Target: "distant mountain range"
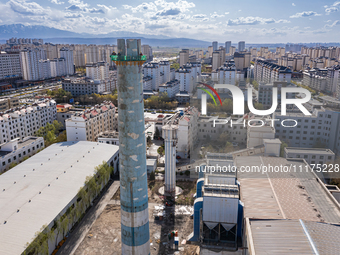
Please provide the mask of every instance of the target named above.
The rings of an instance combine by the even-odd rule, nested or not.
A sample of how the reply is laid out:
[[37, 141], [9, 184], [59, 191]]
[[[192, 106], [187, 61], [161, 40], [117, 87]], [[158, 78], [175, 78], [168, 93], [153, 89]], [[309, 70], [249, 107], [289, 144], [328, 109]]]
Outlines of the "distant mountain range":
[[111, 32], [106, 34], [100, 34], [96, 35], [85, 33], [78, 33], [42, 26], [35, 25], [33, 26], [27, 26], [20, 24], [15, 24], [11, 25], [0, 25], [0, 42], [4, 43], [8, 39], [13, 37], [20, 38], [31, 38], [44, 39], [44, 42], [48, 42], [62, 44], [116, 44], [117, 38], [138, 38], [142, 39], [142, 44], [149, 44], [150, 46], [171, 47], [208, 47], [211, 43], [209, 42], [198, 40], [183, 38], [172, 38], [165, 36], [161, 36], [142, 34], [132, 32], [120, 31]]
[[[58, 44], [116, 44], [118, 38], [137, 38], [142, 39], [142, 44], [148, 44], [154, 47], [168, 47], [191, 48], [206, 48], [211, 45], [211, 42], [185, 38], [171, 38], [166, 36], [158, 35], [141, 34], [132, 32], [122, 31], [115, 31], [105, 34], [100, 34], [96, 35], [85, 33], [77, 33], [53, 28], [45, 26], [33, 25], [26, 26], [22, 24], [14, 24], [10, 25], [0, 25], [0, 43], [5, 43], [7, 39], [14, 37], [19, 38], [31, 38], [44, 39], [44, 42], [48, 42]], [[247, 47], [251, 46], [254, 47], [267, 47], [271, 48], [280, 47], [284, 47], [286, 43], [269, 43], [257, 44], [247, 43]], [[340, 46], [340, 43], [320, 43], [324, 46]], [[316, 43], [302, 43], [308, 47], [315, 47]], [[232, 44], [236, 46], [236, 43]]]

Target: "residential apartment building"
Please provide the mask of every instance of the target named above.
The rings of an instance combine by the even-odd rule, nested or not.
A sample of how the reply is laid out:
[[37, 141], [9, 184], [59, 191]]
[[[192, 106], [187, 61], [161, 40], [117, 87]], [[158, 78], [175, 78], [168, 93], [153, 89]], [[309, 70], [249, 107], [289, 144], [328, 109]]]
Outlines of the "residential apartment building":
[[3, 112], [9, 109], [19, 107], [20, 103], [19, 105], [19, 99], [16, 97], [10, 97], [4, 98], [4, 97], [0, 99], [0, 112]]
[[167, 93], [170, 99], [171, 98], [175, 98], [177, 93], [179, 93], [180, 89], [180, 83], [177, 79], [170, 81], [159, 86], [159, 92], [162, 93]]
[[246, 52], [238, 53], [240, 52], [235, 52], [234, 54], [234, 58], [235, 66], [237, 70], [242, 70], [246, 68], [250, 68], [251, 54], [250, 52]]
[[231, 41], [227, 41], [226, 40], [225, 45], [226, 54], [229, 54], [230, 53]]
[[40, 127], [44, 127], [48, 123], [52, 123], [56, 118], [57, 111], [56, 108], [56, 102], [53, 100], [48, 100], [35, 103], [29, 106], [17, 108], [13, 108], [3, 113], [0, 117], [0, 143], [4, 143], [14, 139], [18, 138], [22, 139], [29, 136], [33, 136]]
[[50, 76], [53, 77], [57, 77], [66, 76], [67, 74], [67, 67], [66, 62], [64, 58], [55, 58], [57, 59], [49, 60], [50, 68]]
[[242, 52], [245, 51], [245, 41], [240, 41], [238, 44], [238, 52]]
[[179, 61], [180, 67], [189, 62], [189, 49], [182, 49], [179, 53], [179, 57], [180, 63]]
[[[307, 70], [303, 72], [303, 79], [302, 84], [311, 88], [318, 91], [322, 92], [326, 92], [326, 89], [332, 89], [327, 87], [327, 69], [310, 69], [312, 70]], [[331, 93], [333, 91], [327, 91], [327, 92]]]
[[335, 155], [330, 149], [322, 148], [302, 148], [286, 147], [284, 150], [284, 157], [287, 159], [291, 159], [300, 158], [305, 160], [308, 164], [312, 164], [314, 165], [313, 169], [316, 169], [316, 164], [320, 164], [321, 169], [323, 164], [329, 164], [334, 162], [336, 156]]
[[67, 137], [67, 141], [96, 141], [99, 134], [106, 131], [112, 131], [116, 130], [117, 126], [115, 116], [116, 111], [116, 107], [110, 102], [103, 102], [103, 104], [96, 106], [88, 110], [74, 114], [70, 118], [65, 121]]
[[26, 157], [32, 156], [40, 150], [44, 148], [44, 141], [43, 137], [37, 137], [29, 136], [31, 137], [26, 137], [21, 140], [18, 137], [8, 142], [0, 144], [0, 173], [2, 173], [7, 170], [8, 170], [11, 165], [15, 163], [19, 163]]
[[[281, 88], [284, 87], [296, 87], [296, 85], [292, 84], [288, 84], [287, 82], [283, 82], [275, 81], [274, 83], [268, 84], [261, 83], [259, 84], [258, 95], [258, 103], [261, 103], [264, 107], [265, 108], [269, 108], [272, 106], [273, 98], [273, 88], [277, 88], [277, 92], [278, 104], [279, 106], [281, 103]], [[286, 93], [286, 98], [290, 99], [295, 97], [294, 93]]]
[[254, 67], [254, 79], [259, 82], [270, 83], [274, 82], [275, 81], [283, 81], [290, 82], [292, 73], [291, 69], [290, 69], [286, 67], [277, 65], [264, 60], [258, 59], [256, 59]]
[[0, 80], [2, 80], [12, 78], [18, 78], [22, 77], [21, 67], [20, 62], [20, 54], [18, 53], [7, 53], [0, 50]]
[[106, 90], [105, 82], [100, 80], [94, 80], [87, 78], [83, 77], [81, 78], [74, 78], [64, 79], [62, 84], [62, 88], [66, 91], [70, 92], [74, 96], [86, 95], [95, 94], [99, 94], [105, 92]]
[[66, 75], [73, 75], [75, 73], [74, 62], [74, 55], [73, 50], [72, 50], [68, 48], [64, 47], [60, 49], [60, 58], [64, 59], [65, 60], [66, 70]]
[[157, 63], [152, 62], [150, 63], [146, 63], [143, 68], [143, 72], [144, 76], [150, 76], [152, 79], [152, 90], [158, 91], [160, 83], [160, 73], [159, 64]]
[[109, 63], [102, 61], [101, 62], [93, 63], [87, 63], [86, 66], [86, 77], [87, 77], [94, 80], [104, 80], [109, 79]]
[[163, 61], [159, 62], [159, 67], [160, 73], [162, 73], [163, 74], [162, 79], [162, 81], [160, 81], [160, 84], [169, 82], [170, 80], [170, 62], [168, 61]]
[[143, 79], [143, 90], [148, 90], [152, 91], [152, 77], [148, 76], [144, 76]]
[[147, 58], [147, 61], [151, 61], [153, 60], [153, 56], [152, 49], [149, 45], [142, 45], [142, 50], [143, 56], [144, 54]]
[[36, 48], [32, 49], [30, 49], [24, 50], [20, 52], [20, 59], [22, 74], [23, 79], [26, 80], [33, 80], [31, 81], [41, 80], [45, 79], [50, 78], [50, 74], [48, 75], [49, 71], [45, 69], [50, 69], [50, 65], [49, 62], [43, 61], [46, 60], [46, 54], [45, 50]]
[[219, 42], [215, 41], [213, 42], [212, 43], [213, 51], [219, 50], [218, 49], [218, 43]]
[[194, 79], [191, 73], [191, 69], [183, 68], [185, 67], [180, 67], [175, 73], [175, 79], [179, 81], [180, 83], [180, 91], [185, 91], [189, 93], [192, 93], [194, 81]]

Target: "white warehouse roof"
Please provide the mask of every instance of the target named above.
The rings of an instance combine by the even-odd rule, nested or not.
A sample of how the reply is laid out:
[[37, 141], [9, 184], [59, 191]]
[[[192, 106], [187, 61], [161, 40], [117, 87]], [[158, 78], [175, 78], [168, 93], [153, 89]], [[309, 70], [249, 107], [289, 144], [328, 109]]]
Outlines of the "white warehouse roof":
[[94, 174], [95, 167], [99, 165], [104, 161], [108, 162], [119, 150], [119, 146], [90, 142], [82, 141], [80, 142], [66, 142], [54, 144], [5, 173], [0, 176], [0, 254], [4, 255], [11, 254], [21, 254], [25, 249], [26, 243], [30, 243], [33, 239], [36, 232], [40, 230], [43, 225], [49, 225], [65, 208], [74, 198], [77, 194], [80, 188], [83, 187], [86, 177]]

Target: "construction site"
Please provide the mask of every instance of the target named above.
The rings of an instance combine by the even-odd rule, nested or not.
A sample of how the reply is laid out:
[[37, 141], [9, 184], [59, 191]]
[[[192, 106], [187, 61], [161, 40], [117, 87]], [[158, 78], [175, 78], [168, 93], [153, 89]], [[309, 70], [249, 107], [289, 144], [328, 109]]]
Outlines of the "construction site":
[[[185, 243], [187, 238], [192, 233], [193, 227], [193, 219], [190, 217], [193, 212], [193, 207], [189, 206], [177, 205], [167, 206], [161, 203], [155, 203], [151, 202], [149, 205], [150, 252], [151, 255], [161, 254], [197, 254], [198, 246]], [[120, 201], [115, 199], [115, 195], [109, 202], [101, 214], [94, 223], [83, 240], [75, 251], [74, 255], [91, 254], [121, 254], [121, 216]], [[175, 245], [175, 237], [178, 241], [178, 245]]]

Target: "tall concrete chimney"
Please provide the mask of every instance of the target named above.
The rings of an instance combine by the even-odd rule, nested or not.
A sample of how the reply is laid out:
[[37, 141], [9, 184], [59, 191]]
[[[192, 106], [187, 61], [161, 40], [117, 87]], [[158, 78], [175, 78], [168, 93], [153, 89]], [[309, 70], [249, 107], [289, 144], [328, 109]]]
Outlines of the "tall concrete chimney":
[[146, 144], [144, 114], [142, 65], [146, 59], [141, 53], [141, 39], [127, 39], [125, 44], [125, 39], [117, 39], [118, 52], [111, 55], [111, 59], [115, 62], [118, 68], [118, 116], [119, 138], [120, 188], [121, 212], [121, 224], [122, 254], [126, 255], [143, 255], [150, 254], [149, 220], [148, 205], [147, 171], [146, 162]]

